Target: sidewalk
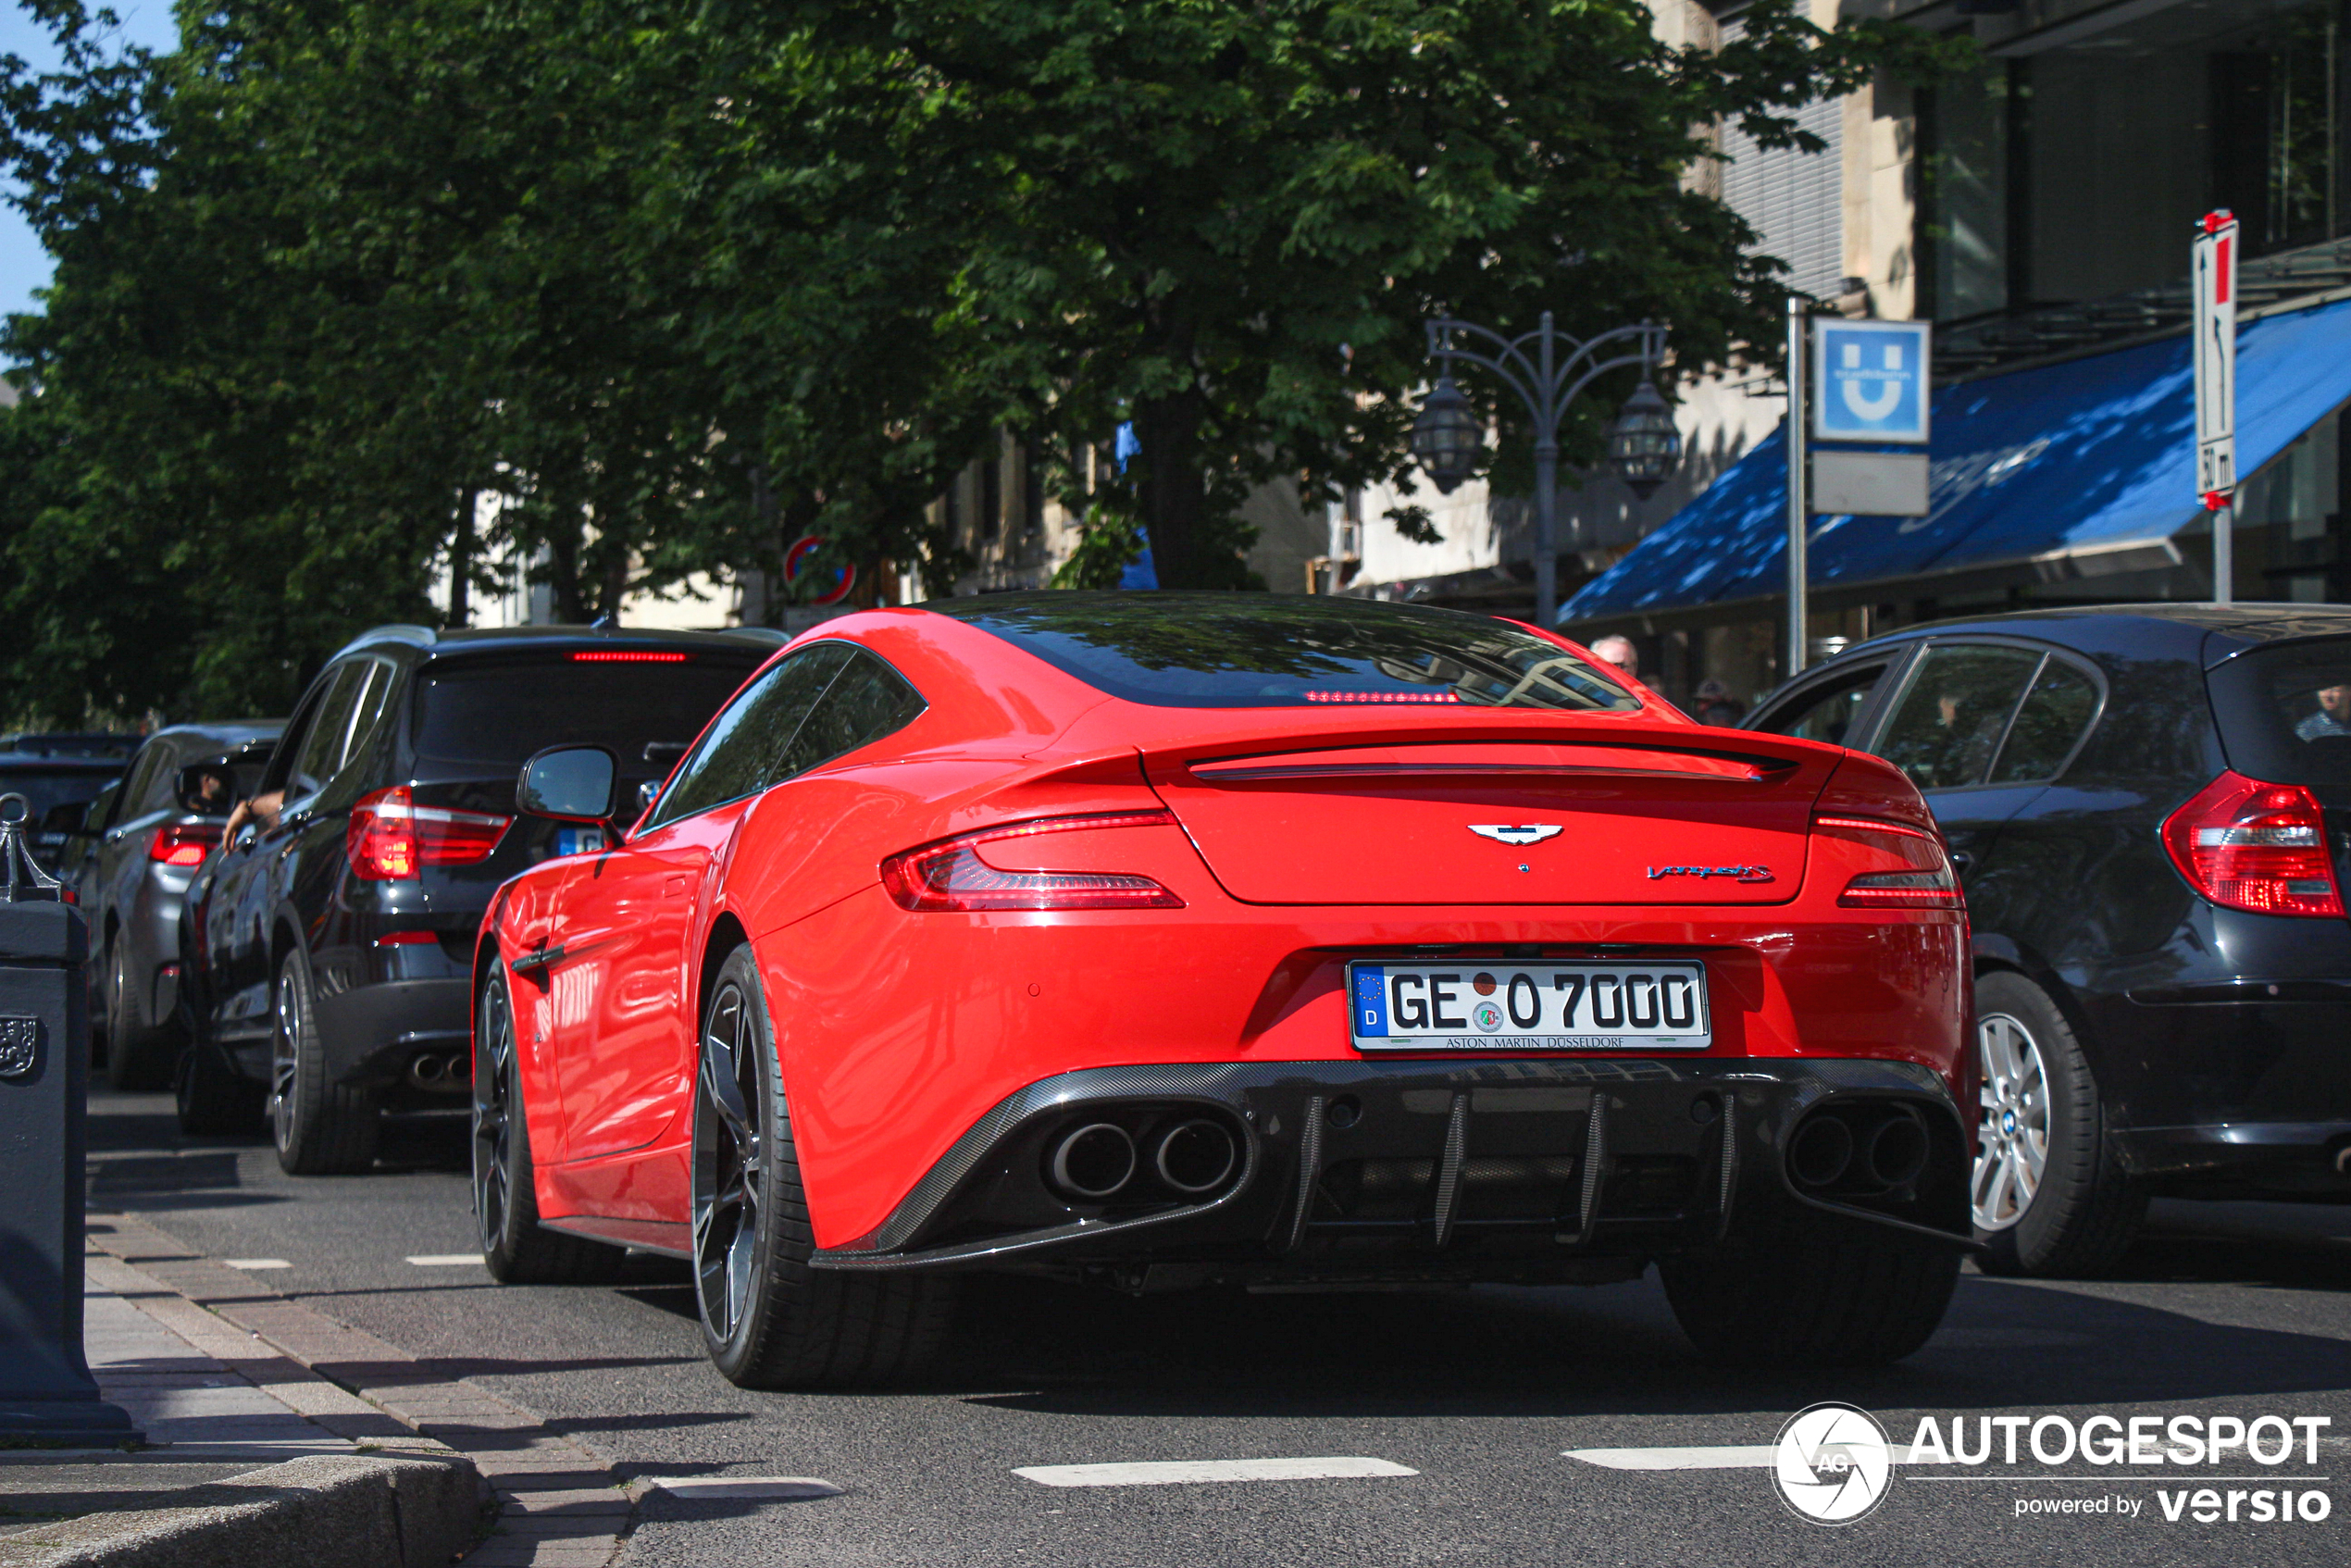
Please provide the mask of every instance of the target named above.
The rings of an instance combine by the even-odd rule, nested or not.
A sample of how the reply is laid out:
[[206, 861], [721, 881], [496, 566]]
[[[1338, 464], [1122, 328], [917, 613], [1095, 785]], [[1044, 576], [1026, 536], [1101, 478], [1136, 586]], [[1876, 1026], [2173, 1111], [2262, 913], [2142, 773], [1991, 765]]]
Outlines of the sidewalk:
[[[603, 1568], [618, 1551], [635, 1503], [601, 1453], [574, 1439], [545, 1432], [539, 1417], [471, 1384], [444, 1377], [396, 1347], [280, 1295], [252, 1276], [195, 1253], [134, 1214], [92, 1214], [89, 1225], [87, 1351], [101, 1388], [145, 1429], [153, 1452], [0, 1456], [0, 1505], [25, 1516], [155, 1506], [155, 1491], [200, 1485], [283, 1460], [316, 1454], [464, 1456], [496, 1490], [500, 1512], [491, 1533], [464, 1561], [471, 1568]], [[31, 1521], [0, 1516], [0, 1546]]]

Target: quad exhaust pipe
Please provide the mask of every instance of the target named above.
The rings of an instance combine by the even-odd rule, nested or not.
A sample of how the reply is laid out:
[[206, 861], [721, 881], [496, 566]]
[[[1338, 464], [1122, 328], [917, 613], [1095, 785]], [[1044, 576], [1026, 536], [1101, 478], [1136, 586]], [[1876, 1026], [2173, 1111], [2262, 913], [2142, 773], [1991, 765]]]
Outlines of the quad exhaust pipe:
[[1817, 1109], [1800, 1124], [1790, 1141], [1785, 1157], [1788, 1175], [1798, 1189], [1818, 1195], [1846, 1197], [1875, 1195], [1909, 1185], [1924, 1171], [1932, 1148], [1926, 1122], [1916, 1107], [1901, 1102], [1862, 1101]]
[[422, 1089], [446, 1091], [464, 1089], [470, 1083], [470, 1070], [467, 1053], [460, 1052], [424, 1052], [411, 1059], [407, 1071], [407, 1079], [413, 1086]]
[[1221, 1120], [1194, 1117], [1164, 1125], [1139, 1141], [1123, 1126], [1107, 1121], [1083, 1123], [1060, 1135], [1049, 1147], [1047, 1168], [1049, 1185], [1064, 1199], [1101, 1202], [1119, 1195], [1146, 1196], [1156, 1187], [1160, 1195], [1199, 1199], [1225, 1186], [1241, 1164], [1241, 1149], [1233, 1132]]

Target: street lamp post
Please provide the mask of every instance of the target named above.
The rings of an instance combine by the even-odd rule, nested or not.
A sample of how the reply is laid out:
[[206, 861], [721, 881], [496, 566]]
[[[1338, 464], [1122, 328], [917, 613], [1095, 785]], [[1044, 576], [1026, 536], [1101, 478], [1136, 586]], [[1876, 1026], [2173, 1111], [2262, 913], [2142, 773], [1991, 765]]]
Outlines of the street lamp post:
[[[1440, 366], [1440, 376], [1413, 428], [1413, 454], [1441, 493], [1449, 493], [1471, 475], [1484, 442], [1484, 427], [1451, 376], [1452, 362], [1462, 359], [1492, 372], [1522, 398], [1531, 417], [1536, 442], [1536, 575], [1537, 623], [1549, 628], [1556, 613], [1555, 494], [1559, 426], [1566, 411], [1590, 382], [1611, 370], [1638, 365], [1643, 378], [1610, 430], [1611, 467], [1644, 500], [1662, 484], [1679, 455], [1680, 439], [1666, 404], [1651, 380], [1664, 350], [1668, 330], [1648, 322], [1618, 328], [1584, 342], [1556, 331], [1551, 312], [1546, 311], [1537, 329], [1513, 339], [1457, 318], [1442, 317], [1426, 324], [1429, 354]], [[1489, 345], [1490, 353], [1461, 345], [1462, 338]]]

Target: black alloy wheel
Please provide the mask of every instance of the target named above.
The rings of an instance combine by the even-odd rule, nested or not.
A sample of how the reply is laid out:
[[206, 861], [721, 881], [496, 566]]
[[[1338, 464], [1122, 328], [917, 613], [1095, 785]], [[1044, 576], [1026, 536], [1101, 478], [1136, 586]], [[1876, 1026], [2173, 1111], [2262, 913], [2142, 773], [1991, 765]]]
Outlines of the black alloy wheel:
[[283, 955], [274, 989], [271, 1075], [267, 1105], [280, 1165], [290, 1174], [339, 1174], [366, 1171], [373, 1164], [379, 1125], [372, 1097], [360, 1088], [330, 1082], [317, 1024], [307, 957], [297, 947]]
[[740, 946], [720, 967], [704, 1010], [694, 1091], [691, 1155], [691, 1244], [698, 1308], [706, 1349], [720, 1373], [741, 1387], [767, 1388], [834, 1387], [894, 1381], [915, 1374], [937, 1354], [952, 1314], [952, 1281], [914, 1272], [863, 1274], [812, 1268], [813, 1233], [769, 1018], [751, 949]]
[[545, 1228], [540, 1222], [523, 1093], [511, 983], [501, 963], [481, 989], [477, 1009], [472, 1096], [472, 1193], [479, 1237], [486, 1266], [495, 1279], [506, 1284], [595, 1282], [617, 1276], [626, 1259], [625, 1250]]

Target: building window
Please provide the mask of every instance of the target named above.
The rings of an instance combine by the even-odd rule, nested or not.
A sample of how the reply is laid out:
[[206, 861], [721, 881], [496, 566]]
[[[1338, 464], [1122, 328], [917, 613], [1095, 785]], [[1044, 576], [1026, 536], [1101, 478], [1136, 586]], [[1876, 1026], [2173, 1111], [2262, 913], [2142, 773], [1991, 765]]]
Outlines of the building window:
[[[1732, 123], [1722, 127], [1722, 198], [1758, 233], [1752, 253], [1776, 257], [1789, 266], [1788, 285], [1818, 299], [1838, 295], [1844, 272], [1842, 99], [1831, 98], [1809, 105], [1794, 116], [1799, 127], [1826, 143], [1823, 151], [1810, 154], [1792, 147], [1763, 148]], [[1743, 37], [1744, 23], [1735, 19], [1723, 22], [1721, 35], [1725, 44]]]
[[2132, 19], [2100, 27], [2096, 15], [2065, 19], [1987, 46], [1994, 57], [1983, 70], [1940, 81], [1922, 103], [1920, 244], [1933, 311], [1939, 320], [2093, 300], [2176, 282], [2186, 274], [2190, 225], [2215, 206], [2237, 214], [2248, 256], [2319, 243], [2345, 232], [2340, 0], [2281, 7], [2267, 0], [2212, 0], [2135, 13]]

